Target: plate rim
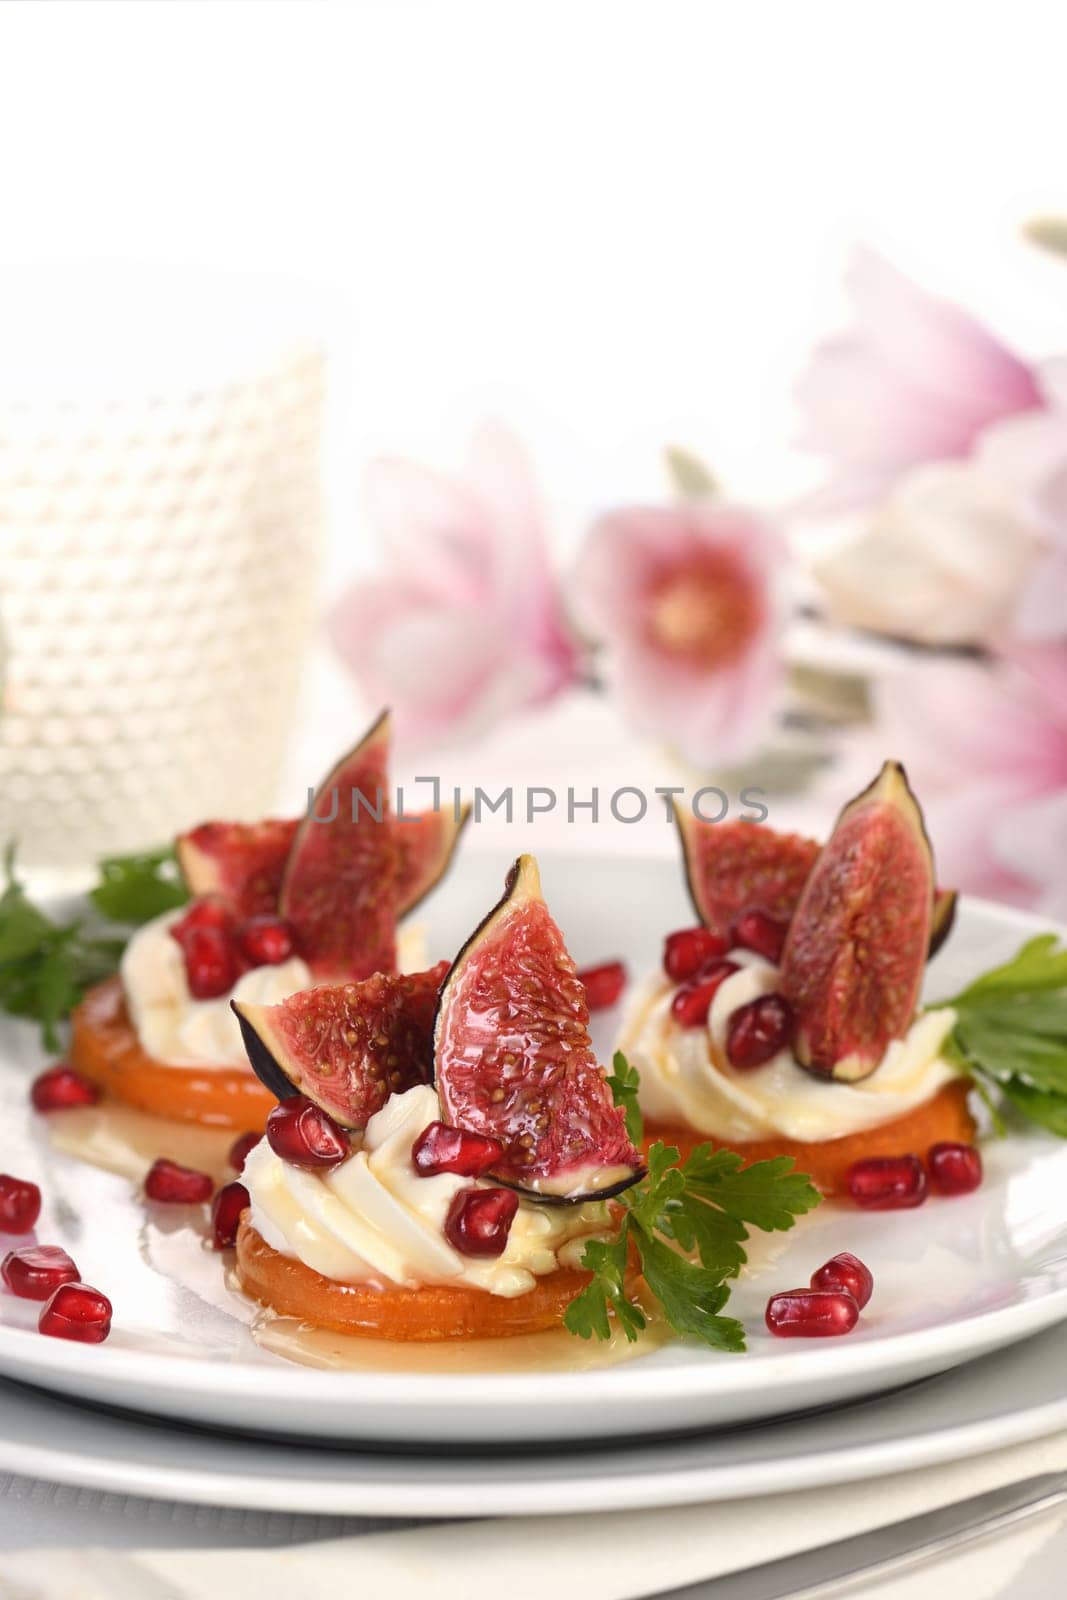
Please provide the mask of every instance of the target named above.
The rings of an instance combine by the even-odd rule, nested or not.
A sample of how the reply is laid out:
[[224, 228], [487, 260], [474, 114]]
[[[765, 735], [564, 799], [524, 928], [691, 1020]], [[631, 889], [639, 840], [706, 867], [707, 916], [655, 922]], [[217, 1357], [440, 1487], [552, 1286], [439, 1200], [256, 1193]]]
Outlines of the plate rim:
[[[599, 1369], [575, 1371], [486, 1372], [447, 1375], [447, 1396], [442, 1395], [442, 1374], [330, 1370], [331, 1399], [355, 1408], [372, 1394], [376, 1410], [384, 1404], [405, 1415], [457, 1404], [480, 1415], [504, 1405], [565, 1412], [579, 1393], [596, 1404], [638, 1399], [644, 1404], [687, 1396], [705, 1400], [722, 1389], [722, 1366], [695, 1347], [684, 1359], [663, 1367], [639, 1360]], [[1067, 1318], [1066, 1285], [1005, 1307], [992, 1308], [952, 1322], [812, 1349], [761, 1352], [758, 1360], [731, 1364], [730, 1390], [736, 1395], [795, 1380], [799, 1368], [814, 1381], [838, 1374], [843, 1381], [865, 1375], [891, 1357], [895, 1368], [907, 1370], [948, 1357], [950, 1366], [959, 1366], [990, 1350], [1022, 1340]], [[74, 1384], [88, 1373], [114, 1391], [137, 1384], [172, 1397], [259, 1399], [268, 1367], [261, 1364], [186, 1359], [161, 1352], [79, 1345], [41, 1339], [33, 1330], [0, 1326], [0, 1372], [17, 1380], [73, 1396], [79, 1391], [54, 1384], [60, 1376]], [[976, 897], [963, 896], [960, 910], [1024, 933], [1053, 932], [1067, 939], [1065, 929], [1029, 911]], [[320, 1377], [316, 1370], [278, 1358], [269, 1365], [272, 1393], [291, 1407], [314, 1397]], [[648, 867], [664, 868], [660, 857], [643, 857]], [[634, 1391], [634, 1373], [640, 1372], [639, 1398]], [[609, 863], [617, 858], [606, 854], [595, 859]]]

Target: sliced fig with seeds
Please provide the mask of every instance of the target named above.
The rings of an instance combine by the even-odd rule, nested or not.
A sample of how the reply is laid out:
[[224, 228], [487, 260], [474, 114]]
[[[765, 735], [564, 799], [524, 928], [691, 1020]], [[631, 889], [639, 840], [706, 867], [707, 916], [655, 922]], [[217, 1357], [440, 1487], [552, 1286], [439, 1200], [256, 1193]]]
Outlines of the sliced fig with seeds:
[[378, 972], [396, 971], [397, 850], [389, 800], [388, 762], [390, 734], [388, 713], [383, 713], [358, 745], [335, 766], [317, 792], [314, 805], [296, 831], [282, 881], [277, 910], [294, 931], [296, 945], [315, 977], [326, 981], [359, 980]]
[[303, 1094], [348, 1129], [362, 1128], [392, 1094], [432, 1080], [433, 1025], [439, 990], [449, 966], [446, 961], [427, 971], [410, 975], [375, 974], [357, 983], [319, 986], [296, 994], [274, 1007], [233, 1001], [251, 1065], [265, 1086], [281, 1100]]
[[[705, 925], [725, 935], [737, 915], [757, 910], [785, 923], [792, 917], [821, 847], [806, 837], [778, 832], [765, 824], [742, 821], [713, 823], [703, 821], [676, 803], [675, 816], [682, 845], [687, 884], [694, 907]], [[940, 950], [954, 924], [957, 896], [953, 889], [936, 889], [928, 957]]]
[[795, 1014], [794, 1049], [799, 1061], [817, 1075], [848, 1081], [863, 1079], [874, 1071], [892, 1040], [904, 1036], [915, 1015], [930, 939], [934, 884], [933, 859], [920, 808], [900, 764], [888, 760], [873, 783], [845, 807], [812, 872], [793, 917], [782, 958], [781, 987]]
[[644, 1169], [590, 1045], [587, 997], [562, 937], [543, 900], [536, 860], [524, 854], [510, 872], [503, 897], [460, 952], [441, 990], [434, 1035], [434, 1072], [444, 1118], [452, 1126], [499, 1141], [504, 1152], [489, 1171], [497, 1181], [547, 1201], [574, 1202], [616, 1194], [639, 1180]]
[[794, 911], [819, 852], [818, 843], [799, 835], [780, 833], [761, 823], [742, 821], [711, 823], [697, 818], [690, 809], [676, 804], [675, 815], [680, 837], [689, 892], [698, 915], [706, 926], [725, 934], [740, 913], [755, 909], [787, 922]]
[[451, 863], [459, 838], [471, 815], [471, 804], [463, 803], [457, 815], [454, 807], [444, 807], [395, 820], [397, 855], [397, 917], [405, 916], [429, 894], [442, 878]]
[[284, 869], [299, 825], [296, 819], [269, 819], [253, 823], [210, 821], [178, 836], [175, 848], [184, 880], [193, 897], [218, 896], [240, 920], [276, 912]]

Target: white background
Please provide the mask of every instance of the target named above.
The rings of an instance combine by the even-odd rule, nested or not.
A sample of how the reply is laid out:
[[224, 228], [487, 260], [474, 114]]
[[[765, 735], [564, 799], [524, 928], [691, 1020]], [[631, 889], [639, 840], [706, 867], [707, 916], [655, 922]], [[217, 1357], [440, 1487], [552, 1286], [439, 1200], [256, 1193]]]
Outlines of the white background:
[[[1066, 342], [1067, 268], [1019, 242], [1018, 223], [1035, 209], [1067, 209], [1064, 8], [1049, 3], [681, 3], [364, 0], [356, 3], [24, 4], [0, 9], [0, 256], [6, 261], [150, 260], [282, 274], [302, 280], [309, 320], [326, 322], [334, 349], [336, 385], [331, 461], [333, 580], [370, 556], [360, 532], [355, 491], [362, 461], [384, 447], [449, 459], [469, 422], [490, 411], [513, 420], [534, 450], [564, 544], [600, 504], [661, 490], [658, 447], [670, 438], [697, 447], [738, 493], [771, 502], [807, 481], [805, 464], [792, 456], [789, 386], [814, 335], [840, 318], [839, 277], [851, 241], [871, 241], [935, 286], [966, 297], [1029, 351]], [[22, 318], [17, 291], [0, 309], [9, 322]]]

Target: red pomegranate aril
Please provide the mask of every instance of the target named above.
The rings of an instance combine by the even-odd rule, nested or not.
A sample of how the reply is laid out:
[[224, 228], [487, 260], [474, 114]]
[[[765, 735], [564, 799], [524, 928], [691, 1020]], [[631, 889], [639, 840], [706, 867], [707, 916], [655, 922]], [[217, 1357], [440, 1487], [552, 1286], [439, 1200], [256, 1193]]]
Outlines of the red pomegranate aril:
[[45, 1113], [54, 1111], [94, 1105], [100, 1100], [100, 1090], [96, 1085], [63, 1063], [47, 1070], [38, 1076], [31, 1087], [31, 1101], [35, 1109]]
[[812, 1274], [810, 1285], [813, 1290], [833, 1291], [843, 1290], [852, 1295], [861, 1310], [867, 1305], [873, 1292], [874, 1284], [873, 1274], [861, 1260], [850, 1252], [841, 1252], [830, 1259]]
[[17, 1235], [30, 1232], [37, 1222], [41, 1208], [41, 1193], [39, 1187], [30, 1181], [7, 1174], [0, 1174], [0, 1232]]
[[47, 1335], [87, 1343], [99, 1343], [106, 1339], [111, 1327], [112, 1307], [110, 1301], [99, 1290], [80, 1282], [64, 1283], [57, 1288], [41, 1312], [38, 1323], [39, 1332]]
[[461, 1190], [453, 1199], [444, 1226], [445, 1238], [462, 1254], [475, 1257], [499, 1257], [506, 1247], [511, 1225], [518, 1208], [518, 1196], [514, 1191], [502, 1188], [474, 1189]]
[[8, 1253], [0, 1264], [0, 1275], [10, 1292], [21, 1298], [44, 1302], [62, 1284], [78, 1281], [80, 1275], [76, 1264], [66, 1251], [56, 1246], [28, 1245]]
[[924, 1201], [927, 1191], [927, 1176], [923, 1164], [915, 1154], [897, 1157], [870, 1158], [856, 1162], [849, 1168], [846, 1179], [849, 1194], [856, 1204], [866, 1209], [899, 1209], [916, 1207]]
[[239, 961], [229, 935], [215, 927], [193, 928], [182, 942], [188, 987], [193, 998], [203, 1000], [217, 998], [228, 993], [233, 987], [240, 975]]
[[210, 1175], [184, 1166], [167, 1158], [158, 1158], [149, 1169], [144, 1182], [144, 1191], [147, 1198], [157, 1202], [172, 1204], [200, 1204], [210, 1199], [214, 1188], [214, 1183]]
[[671, 1002], [671, 1015], [680, 1026], [687, 1028], [702, 1026], [706, 1021], [714, 996], [727, 977], [739, 970], [736, 964], [722, 959], [711, 961], [696, 979], [678, 989]]
[[293, 955], [295, 946], [292, 928], [285, 920], [267, 914], [251, 917], [238, 929], [237, 937], [240, 950], [252, 967], [281, 964]]
[[220, 897], [206, 896], [192, 902], [183, 916], [170, 927], [171, 936], [184, 947], [190, 935], [196, 930], [211, 929], [227, 933], [232, 931], [234, 923], [233, 913]]
[[781, 957], [788, 929], [787, 923], [758, 908], [748, 908], [738, 915], [731, 928], [731, 946], [750, 950], [762, 956], [771, 963], [777, 965]]
[[248, 1156], [260, 1141], [263, 1136], [257, 1132], [248, 1132], [238, 1137], [231, 1146], [228, 1155], [228, 1163], [239, 1173], [243, 1171]]
[[415, 1169], [422, 1177], [446, 1173], [467, 1177], [479, 1177], [504, 1155], [504, 1145], [496, 1139], [446, 1125], [439, 1120], [428, 1125], [418, 1137], [412, 1148], [412, 1161]]
[[296, 1096], [279, 1103], [269, 1115], [266, 1126], [266, 1136], [271, 1148], [279, 1157], [293, 1165], [313, 1169], [333, 1167], [346, 1159], [351, 1150], [348, 1134], [326, 1111], [304, 1096]]
[[730, 1016], [727, 1026], [726, 1052], [731, 1065], [738, 1070], [750, 1070], [765, 1064], [788, 1043], [793, 1028], [793, 1013], [788, 1001], [778, 993], [774, 992], [758, 997], [735, 1010]]
[[971, 1144], [945, 1141], [936, 1144], [928, 1151], [926, 1164], [932, 1184], [943, 1195], [955, 1195], [970, 1193], [980, 1186], [983, 1176], [982, 1158], [979, 1150]]
[[794, 1289], [772, 1296], [768, 1301], [765, 1314], [766, 1326], [772, 1334], [784, 1338], [841, 1336], [854, 1329], [859, 1316], [859, 1307], [853, 1296], [845, 1290], [826, 1291], [811, 1289]]
[[250, 1196], [244, 1185], [237, 1181], [233, 1181], [218, 1190], [212, 1208], [212, 1243], [214, 1249], [221, 1250], [232, 1247], [235, 1242], [241, 1215], [250, 1203]]
[[677, 931], [667, 936], [664, 943], [663, 968], [668, 977], [677, 982], [683, 982], [692, 978], [712, 960], [725, 955], [728, 948], [728, 940], [723, 936], [702, 925]]
[[577, 975], [585, 989], [587, 1005], [591, 1011], [610, 1008], [618, 1002], [628, 981], [625, 965], [619, 960], [580, 970]]

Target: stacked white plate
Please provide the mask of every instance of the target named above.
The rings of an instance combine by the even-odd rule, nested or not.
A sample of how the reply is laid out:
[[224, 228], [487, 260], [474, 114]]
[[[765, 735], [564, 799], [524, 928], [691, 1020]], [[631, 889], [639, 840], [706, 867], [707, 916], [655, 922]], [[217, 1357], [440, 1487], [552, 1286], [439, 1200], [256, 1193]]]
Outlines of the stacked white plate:
[[[107, 1345], [87, 1347], [39, 1337], [32, 1304], [0, 1297], [0, 1431], [0, 1469], [128, 1492], [267, 1509], [404, 1516], [566, 1512], [746, 1496], [888, 1473], [1039, 1436], [1067, 1425], [1062, 1373], [1067, 1351], [1067, 1145], [1038, 1133], [1016, 1133], [986, 1146], [986, 1182], [976, 1194], [899, 1213], [865, 1214], [830, 1204], [759, 1248], [730, 1305], [749, 1330], [749, 1352], [731, 1356], [670, 1344], [616, 1365], [556, 1371], [319, 1370], [284, 1360], [256, 1342], [250, 1309], [225, 1285], [219, 1258], [204, 1249], [188, 1223], [151, 1220], [130, 1177], [84, 1163], [57, 1148], [47, 1122], [28, 1111], [25, 1085], [42, 1058], [30, 1030], [6, 1023], [0, 1036], [0, 1075], [5, 1169], [38, 1180], [47, 1199], [37, 1235], [66, 1247], [115, 1304], [115, 1327]], [[543, 860], [545, 894], [580, 964], [622, 955], [635, 975], [656, 962], [662, 933], [692, 919], [669, 863]], [[814, 1267], [843, 1248], [863, 1256], [876, 1275], [877, 1294], [853, 1335], [835, 1341], [775, 1341], [763, 1330], [762, 1309], [770, 1290], [805, 1283]], [[1010, 955], [1038, 926], [1020, 914], [971, 902], [929, 974], [929, 998], [951, 994], [978, 971]], [[429, 904], [432, 953], [455, 949], [499, 891], [500, 865], [472, 855]], [[598, 1046], [606, 1057], [617, 1018], [598, 1018]]]

